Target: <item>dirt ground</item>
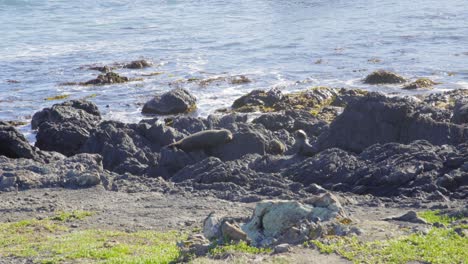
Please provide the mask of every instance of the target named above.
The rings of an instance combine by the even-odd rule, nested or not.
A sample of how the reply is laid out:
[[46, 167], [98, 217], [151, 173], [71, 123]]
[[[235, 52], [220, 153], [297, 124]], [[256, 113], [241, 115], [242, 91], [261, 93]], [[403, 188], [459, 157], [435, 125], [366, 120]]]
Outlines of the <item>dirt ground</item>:
[[[201, 228], [204, 218], [211, 212], [232, 217], [249, 217], [252, 213], [256, 203], [240, 203], [223, 200], [209, 196], [202, 197], [191, 194], [165, 194], [152, 192], [134, 193], [113, 192], [107, 191], [100, 187], [78, 190], [60, 189], [39, 189], [17, 192], [0, 193], [0, 222], [10, 222], [34, 218], [45, 218], [53, 215], [59, 211], [87, 210], [96, 213], [77, 223], [70, 223], [71, 228], [82, 229], [106, 229], [126, 231], [147, 230], [167, 231], [172, 230], [180, 230], [191, 231]], [[362, 231], [361, 237], [366, 240], [383, 239], [404, 234], [410, 229], [421, 228], [416, 224], [394, 221], [383, 221], [382, 219], [389, 216], [401, 215], [410, 210], [423, 210], [427, 208], [455, 208], [463, 206], [462, 201], [430, 202], [426, 203], [411, 199], [405, 200], [378, 199], [368, 196], [337, 195], [341, 198], [343, 206], [355, 225]], [[321, 254], [315, 249], [296, 246], [291, 252], [278, 255], [261, 255], [255, 256], [235, 255], [226, 259], [216, 260], [205, 258], [199, 258], [193, 263], [350, 263], [337, 255], [329, 255]], [[0, 259], [0, 263], [27, 263], [23, 260]]]

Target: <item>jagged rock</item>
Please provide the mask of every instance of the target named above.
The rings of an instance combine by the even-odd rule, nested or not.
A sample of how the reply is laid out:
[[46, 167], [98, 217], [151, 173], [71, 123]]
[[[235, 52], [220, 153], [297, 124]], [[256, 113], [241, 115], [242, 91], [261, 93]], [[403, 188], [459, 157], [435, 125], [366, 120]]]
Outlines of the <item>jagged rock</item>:
[[73, 123], [72, 122], [56, 123], [45, 122], [40, 125], [38, 132], [36, 136], [36, 141], [35, 146], [42, 150], [51, 151], [55, 151], [63, 154], [67, 156], [71, 156], [77, 154], [89, 137], [90, 133], [87, 129]]
[[397, 142], [402, 143], [407, 143], [417, 140], [427, 140], [433, 144], [440, 145], [447, 144], [456, 145], [465, 142], [468, 138], [468, 128], [449, 123], [437, 122], [428, 117], [422, 116], [415, 112], [416, 103], [405, 98], [389, 98], [383, 95], [375, 93], [370, 94], [355, 102], [348, 105], [342, 114], [335, 119], [330, 125], [330, 129], [323, 133], [313, 145], [319, 150], [335, 147], [354, 152], [360, 152], [367, 147], [377, 143]]
[[121, 83], [125, 83], [129, 81], [129, 77], [120, 76], [119, 74], [112, 72], [107, 72], [107, 73], [99, 75], [96, 79], [94, 79], [84, 82], [83, 85], [103, 85]]
[[146, 174], [149, 169], [156, 167], [159, 156], [157, 152], [162, 146], [145, 137], [148, 133], [148, 127], [144, 124], [125, 124], [114, 121], [103, 121], [91, 134], [91, 135], [81, 148], [80, 152], [85, 153], [96, 153], [102, 155], [103, 159], [104, 168], [120, 173], [128, 172], [139, 175]]
[[383, 70], [379, 70], [370, 74], [364, 79], [364, 83], [369, 84], [395, 84], [407, 82], [405, 78], [395, 73], [389, 71]]
[[191, 234], [185, 241], [177, 243], [177, 246], [181, 249], [181, 253], [182, 257], [186, 257], [185, 261], [183, 262], [188, 262], [188, 257], [193, 255], [198, 256], [205, 256], [209, 251], [211, 244], [203, 235], [197, 234]]
[[186, 90], [181, 88], [178, 88], [155, 97], [149, 101], [143, 106], [142, 113], [149, 114], [158, 114], [165, 115], [172, 114], [187, 113], [195, 110], [196, 106], [196, 98], [192, 95]]
[[33, 129], [37, 129], [41, 124], [45, 122], [58, 123], [71, 122], [83, 128], [90, 129], [96, 125], [101, 120], [101, 116], [99, 111], [97, 107], [94, 103], [88, 101], [82, 100], [72, 100], [59, 104], [55, 104], [50, 108], [46, 108], [34, 114], [32, 118], [31, 125]]

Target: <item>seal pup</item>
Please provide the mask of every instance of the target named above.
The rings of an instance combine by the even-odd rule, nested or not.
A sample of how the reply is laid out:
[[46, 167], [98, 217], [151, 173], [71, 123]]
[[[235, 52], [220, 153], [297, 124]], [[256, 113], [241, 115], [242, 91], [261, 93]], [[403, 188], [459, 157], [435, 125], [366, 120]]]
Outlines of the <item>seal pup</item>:
[[223, 129], [219, 130], [206, 130], [195, 133], [188, 136], [178, 141], [168, 145], [165, 147], [172, 148], [177, 148], [182, 150], [186, 152], [202, 149], [207, 149], [223, 144], [230, 142], [233, 138], [232, 133], [228, 130]]
[[313, 156], [317, 153], [314, 149], [314, 147], [310, 144], [306, 133], [302, 130], [297, 130], [295, 133], [295, 137], [296, 141], [295, 146], [297, 149], [297, 153], [304, 156]]

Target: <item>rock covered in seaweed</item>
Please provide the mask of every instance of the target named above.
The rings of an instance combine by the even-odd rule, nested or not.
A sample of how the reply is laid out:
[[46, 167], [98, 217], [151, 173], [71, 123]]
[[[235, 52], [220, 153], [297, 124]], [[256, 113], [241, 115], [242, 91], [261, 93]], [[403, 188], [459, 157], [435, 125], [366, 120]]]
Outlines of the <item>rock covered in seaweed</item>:
[[364, 83], [369, 84], [396, 84], [405, 83], [407, 80], [403, 77], [395, 73], [389, 71], [383, 70], [377, 70], [379, 71], [375, 71], [370, 74], [364, 79]]

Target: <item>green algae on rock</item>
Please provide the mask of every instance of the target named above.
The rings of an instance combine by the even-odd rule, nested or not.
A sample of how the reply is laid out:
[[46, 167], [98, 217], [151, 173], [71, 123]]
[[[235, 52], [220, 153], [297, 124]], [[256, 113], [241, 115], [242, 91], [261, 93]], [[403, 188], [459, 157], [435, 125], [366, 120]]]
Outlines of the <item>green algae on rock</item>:
[[433, 86], [439, 84], [439, 83], [433, 81], [428, 78], [420, 78], [415, 81], [411, 83], [404, 86], [403, 89], [409, 90], [422, 89], [432, 89]]
[[375, 71], [370, 74], [364, 79], [364, 83], [369, 84], [394, 84], [405, 83], [407, 80], [403, 77], [395, 73], [389, 71], [383, 70], [377, 70], [379, 71]]

